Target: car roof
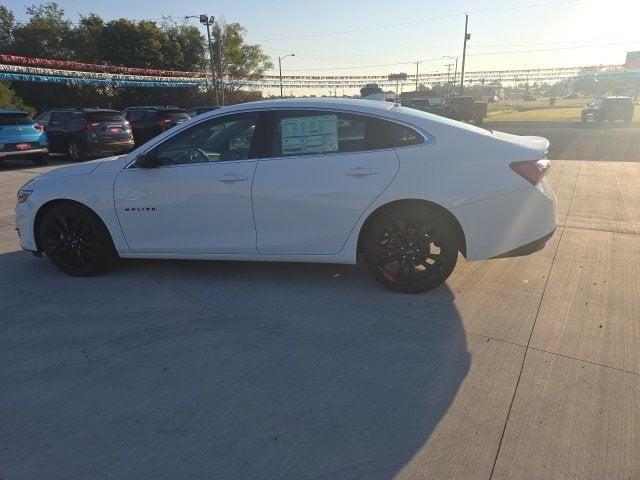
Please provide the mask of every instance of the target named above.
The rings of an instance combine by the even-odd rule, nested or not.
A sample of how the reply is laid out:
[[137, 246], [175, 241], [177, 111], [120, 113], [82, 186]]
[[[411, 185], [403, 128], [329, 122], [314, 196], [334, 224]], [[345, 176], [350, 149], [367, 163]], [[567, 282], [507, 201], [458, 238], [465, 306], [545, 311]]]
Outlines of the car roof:
[[77, 108], [71, 107], [63, 107], [59, 108], [52, 108], [45, 111], [48, 112], [79, 112], [88, 113], [103, 112], [116, 113], [120, 113], [119, 111], [112, 109], [108, 109], [96, 107], [81, 107]]
[[225, 107], [225, 112], [273, 108], [282, 109], [291, 108], [295, 109], [304, 108], [324, 108], [344, 110], [348, 110], [373, 113], [387, 111], [400, 104], [383, 101], [363, 99], [341, 98], [295, 98], [291, 99], [282, 99], [264, 100], [233, 105]]
[[124, 110], [126, 111], [137, 110], [159, 110], [157, 111], [164, 110], [178, 110], [183, 111], [183, 109], [179, 107], [175, 106], [135, 106], [133, 107], [128, 107]]

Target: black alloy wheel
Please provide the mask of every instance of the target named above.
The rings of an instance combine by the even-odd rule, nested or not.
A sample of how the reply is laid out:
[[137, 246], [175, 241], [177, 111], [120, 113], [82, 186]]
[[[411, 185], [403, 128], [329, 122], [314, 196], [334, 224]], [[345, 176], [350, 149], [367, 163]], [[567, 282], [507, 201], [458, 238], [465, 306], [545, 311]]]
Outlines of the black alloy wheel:
[[366, 265], [373, 276], [389, 289], [405, 293], [417, 293], [429, 291], [446, 281], [456, 265], [459, 247], [455, 231], [449, 219], [438, 212], [417, 208], [408, 208], [383, 215], [374, 221], [366, 233], [364, 248]]
[[93, 213], [79, 205], [70, 202], [56, 205], [47, 212], [40, 223], [39, 228], [40, 247], [52, 263], [65, 273], [76, 276], [91, 276], [102, 272], [110, 266], [115, 255], [115, 251], [110, 235], [102, 223], [95, 217]]

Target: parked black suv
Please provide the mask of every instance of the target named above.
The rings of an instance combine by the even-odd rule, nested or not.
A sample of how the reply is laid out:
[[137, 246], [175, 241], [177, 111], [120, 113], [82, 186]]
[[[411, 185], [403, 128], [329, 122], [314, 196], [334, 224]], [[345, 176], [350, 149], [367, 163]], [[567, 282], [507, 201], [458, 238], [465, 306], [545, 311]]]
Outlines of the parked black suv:
[[120, 112], [114, 110], [95, 108], [67, 108], [63, 109], [53, 109], [45, 112], [36, 118], [36, 123], [43, 126], [49, 140], [49, 152], [66, 153], [74, 160], [79, 161], [85, 160], [91, 156], [99, 157], [128, 152], [134, 147], [132, 133], [129, 125]]
[[583, 107], [581, 115], [582, 122], [586, 122], [590, 119], [600, 122], [607, 120], [609, 121], [622, 120], [627, 123], [631, 123], [634, 113], [634, 105], [630, 97], [615, 96], [599, 98]]
[[125, 116], [131, 125], [136, 145], [141, 145], [149, 140], [179, 123], [182, 123], [190, 118], [183, 109], [171, 106], [142, 106], [140, 107], [130, 107], [124, 110]]

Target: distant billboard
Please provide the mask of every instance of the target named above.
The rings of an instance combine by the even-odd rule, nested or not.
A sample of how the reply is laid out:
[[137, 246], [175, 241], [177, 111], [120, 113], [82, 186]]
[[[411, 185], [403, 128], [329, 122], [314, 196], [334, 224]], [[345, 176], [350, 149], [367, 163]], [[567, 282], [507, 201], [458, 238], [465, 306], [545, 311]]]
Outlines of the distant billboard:
[[627, 52], [625, 66], [628, 68], [640, 68], [640, 51], [636, 51], [632, 52]]

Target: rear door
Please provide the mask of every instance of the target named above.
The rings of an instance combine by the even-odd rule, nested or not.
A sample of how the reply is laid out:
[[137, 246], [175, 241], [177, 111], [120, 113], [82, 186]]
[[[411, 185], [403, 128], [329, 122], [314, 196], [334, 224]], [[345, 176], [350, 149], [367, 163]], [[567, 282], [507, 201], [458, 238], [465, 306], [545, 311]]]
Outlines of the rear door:
[[371, 117], [331, 111], [305, 110], [292, 110], [273, 112], [268, 158], [259, 160], [254, 179], [253, 203], [256, 226], [258, 251], [262, 254], [335, 254], [341, 250], [350, 232], [363, 212], [390, 183], [398, 171], [399, 161], [394, 149], [385, 141], [381, 127], [386, 123]]
[[52, 112], [47, 129], [47, 134], [51, 149], [56, 152], [64, 152], [66, 148], [66, 134], [67, 136], [66, 128], [67, 124], [71, 118], [72, 113], [68, 111], [62, 111], [60, 112]]

